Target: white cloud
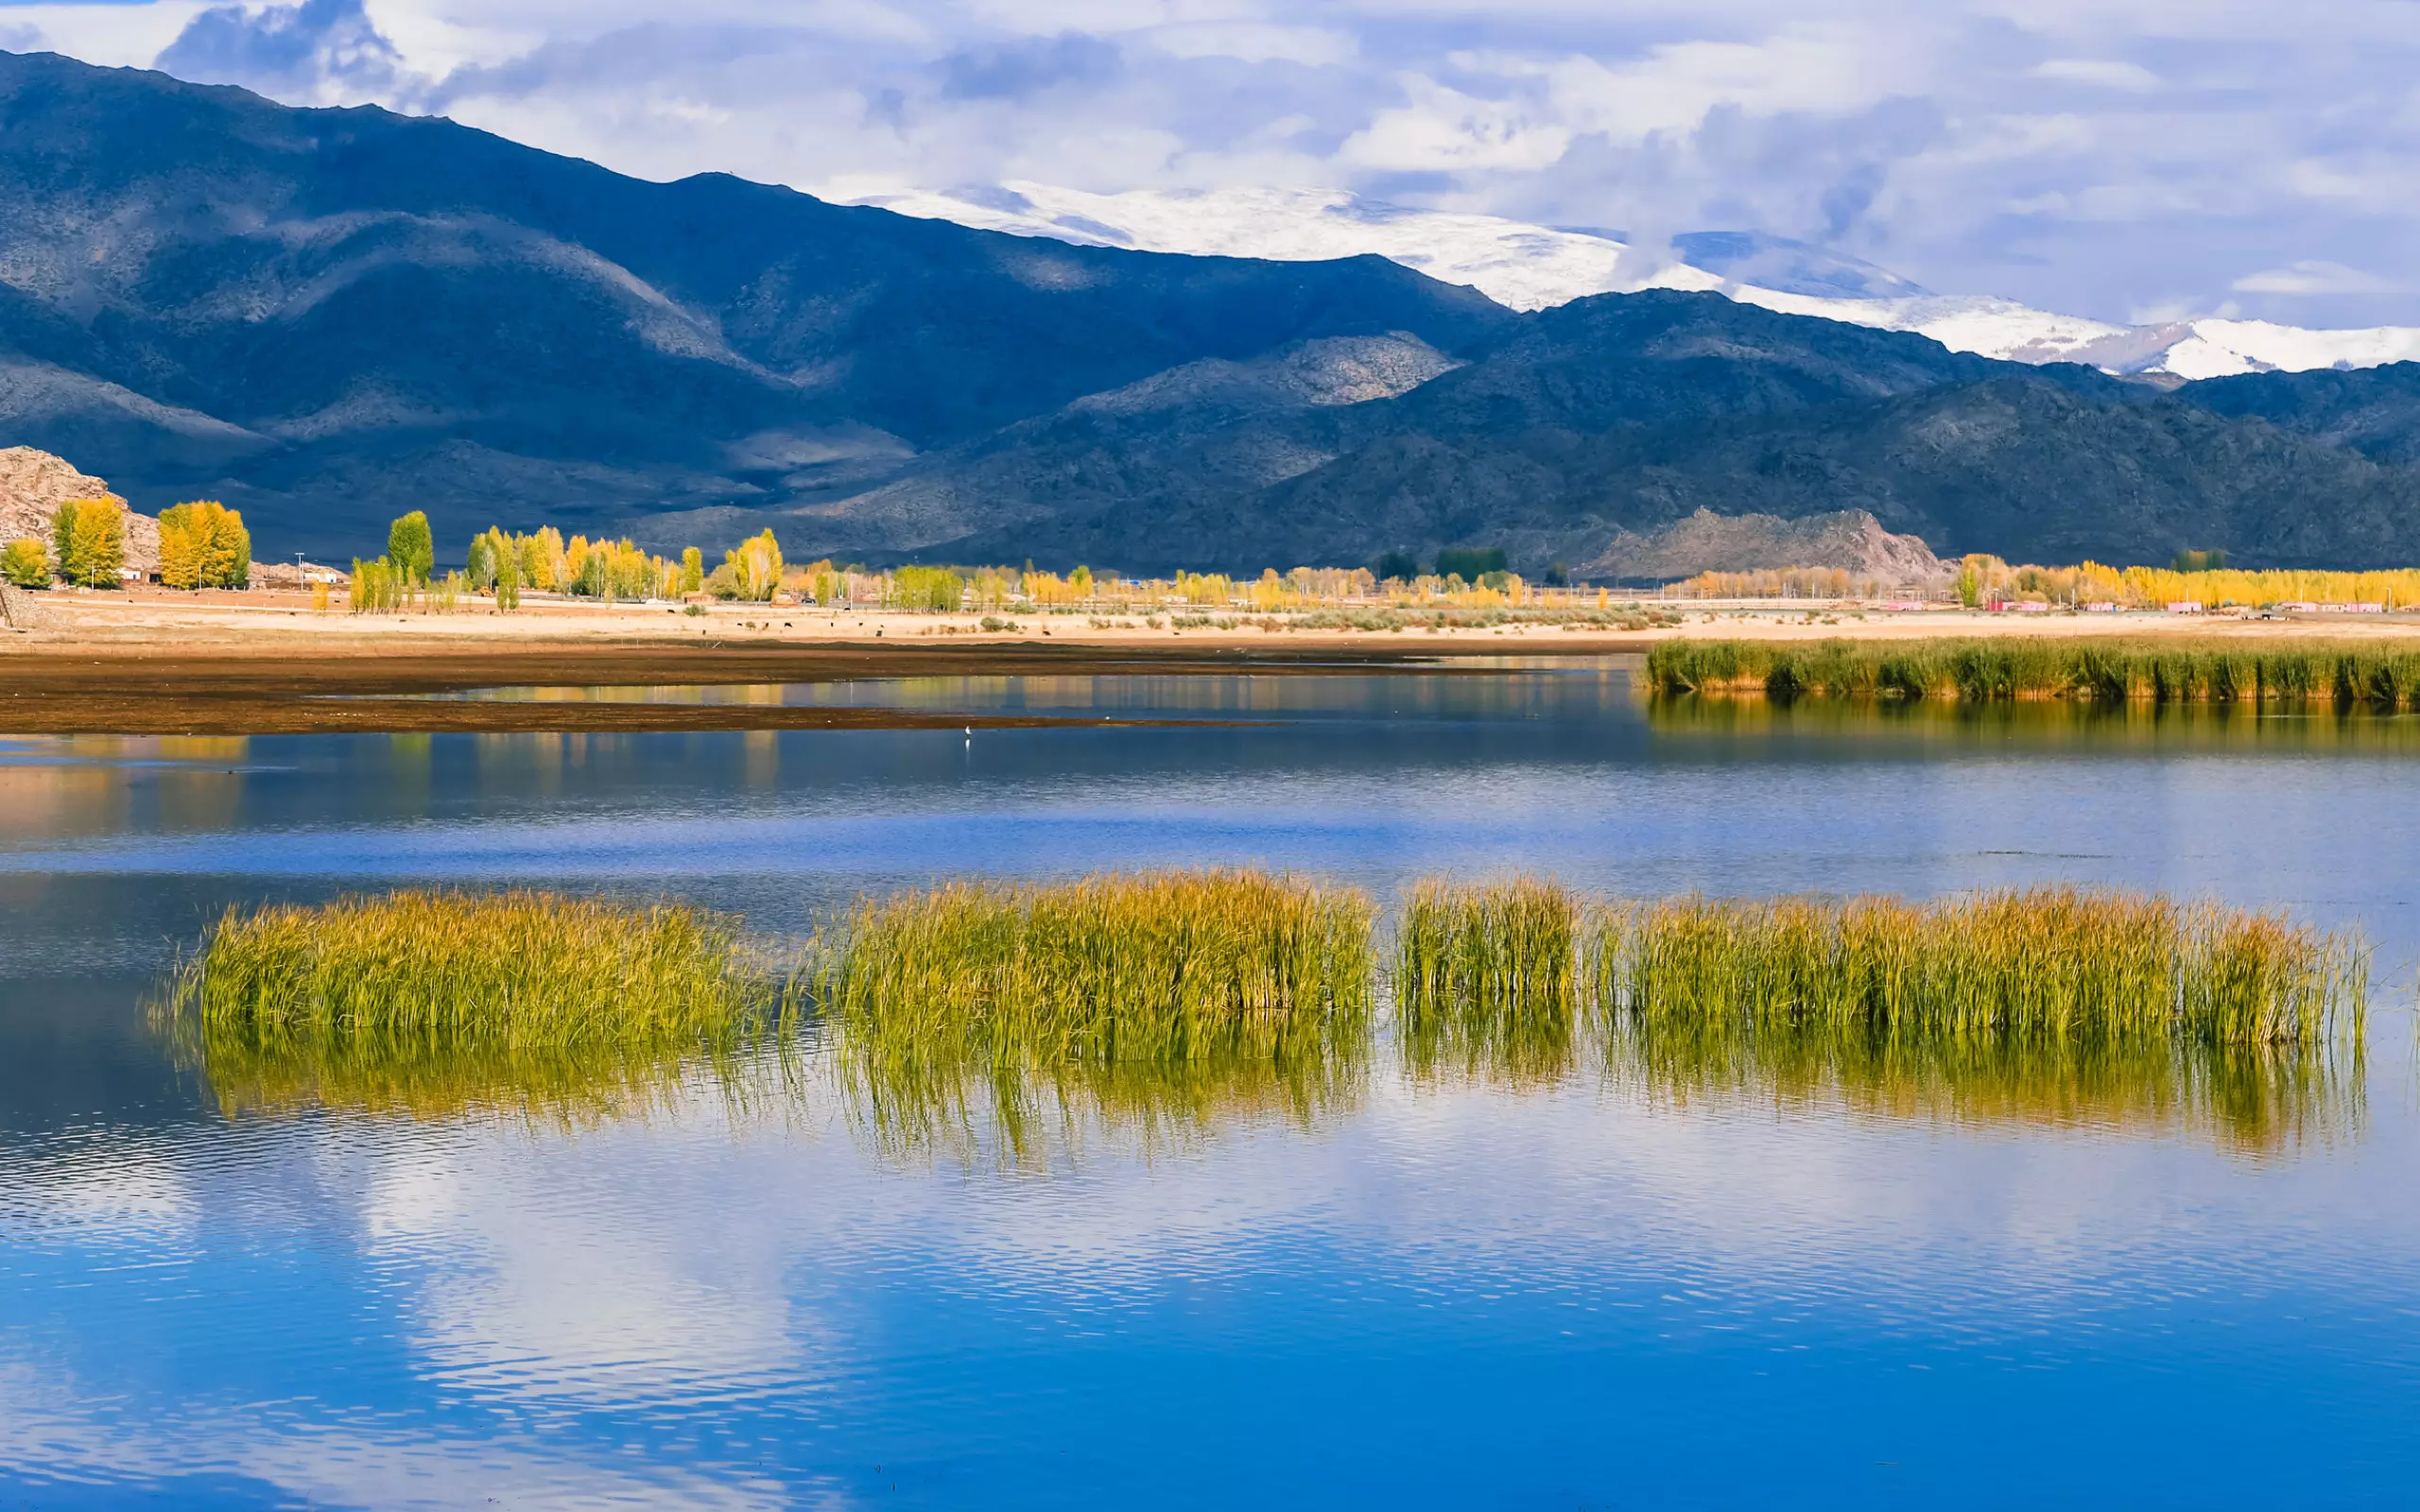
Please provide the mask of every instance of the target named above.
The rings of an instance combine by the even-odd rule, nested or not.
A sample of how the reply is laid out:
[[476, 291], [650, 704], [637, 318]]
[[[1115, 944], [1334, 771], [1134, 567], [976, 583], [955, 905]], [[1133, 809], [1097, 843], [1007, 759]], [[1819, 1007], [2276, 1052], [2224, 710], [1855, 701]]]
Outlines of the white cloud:
[[2321, 295], [2386, 294], [2405, 292], [2404, 284], [2337, 263], [2319, 260], [2302, 260], [2284, 267], [2268, 269], [2240, 277], [2230, 285], [2236, 292], [2306, 297]]
[[1252, 63], [1290, 62], [1308, 67], [1337, 67], [1352, 63], [1357, 58], [1357, 42], [1350, 33], [1329, 27], [1275, 25], [1253, 21], [1184, 24], [1155, 28], [1143, 35], [1150, 46], [1178, 59], [1226, 58]]
[[2036, 77], [2125, 91], [2149, 92], [2160, 88], [2159, 77], [2138, 64], [2122, 60], [2085, 59], [2053, 59], [2036, 65], [2031, 72]]
[[2377, 271], [2357, 294], [2371, 319], [2420, 320], [2420, 202], [2409, 165], [2420, 152], [2420, 7], [2320, 0], [2290, 8], [2244, 1], [1847, 0], [1815, 13], [1773, 0], [481, 0], [155, 1], [148, 5], [10, 7], [0, 13], [20, 35], [99, 62], [170, 64], [299, 102], [368, 101], [430, 111], [651, 178], [718, 169], [806, 188], [943, 189], [1025, 179], [1085, 191], [1331, 185], [1415, 205], [1644, 233], [1741, 227], [1824, 242], [1945, 290], [1991, 292], [2115, 319], [2137, 304], [2301, 298], [2234, 283], [2241, 268], [2284, 268], [2323, 254]]
[[1521, 172], [1541, 169], [1561, 158], [1570, 144], [1570, 129], [1530, 110], [1522, 101], [1481, 100], [1416, 75], [1404, 80], [1405, 105], [1378, 112], [1364, 129], [1347, 139], [1338, 156], [1348, 166], [1385, 172], [1495, 170]]

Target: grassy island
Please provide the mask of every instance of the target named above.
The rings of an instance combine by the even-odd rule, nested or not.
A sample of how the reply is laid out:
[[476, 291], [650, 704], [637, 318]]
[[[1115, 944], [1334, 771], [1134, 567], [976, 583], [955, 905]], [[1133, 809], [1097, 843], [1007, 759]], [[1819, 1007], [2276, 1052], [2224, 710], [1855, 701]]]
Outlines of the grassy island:
[[1421, 1074], [1457, 1065], [1467, 1073], [1485, 1070], [1515, 1079], [1560, 1074], [1572, 1061], [1576, 1016], [1581, 1003], [1579, 962], [1584, 912], [1578, 898], [1561, 885], [1527, 877], [1471, 885], [1434, 878], [1415, 885], [1397, 923], [1392, 983], [1398, 1034], [1408, 1066]]
[[2040, 698], [2211, 703], [2314, 702], [2391, 712], [2420, 706], [2420, 641], [2408, 645], [2306, 641], [2228, 642], [2170, 638], [2003, 638], [1780, 642], [1676, 639], [1658, 643], [1648, 654], [1647, 682], [1662, 694], [1760, 694], [1777, 698], [1952, 699], [1975, 702]]
[[225, 1107], [265, 1108], [327, 1101], [433, 1113], [486, 1103], [538, 1108], [614, 1108], [664, 1092], [692, 1057], [729, 1058], [795, 1011], [794, 996], [777, 974], [751, 969], [735, 920], [683, 905], [629, 904], [525, 890], [491, 894], [410, 890], [314, 905], [281, 904], [227, 913], [175, 975], [162, 1011], [170, 1030], [202, 1060]]
[[2247, 1130], [2288, 1126], [2333, 1086], [2333, 1052], [2360, 1045], [2368, 962], [2356, 938], [2266, 914], [2121, 890], [2044, 886], [1934, 899], [1591, 900], [1547, 880], [1427, 880], [1409, 890], [1382, 963], [1372, 900], [1356, 889], [1248, 869], [1098, 874], [1060, 883], [958, 882], [863, 900], [798, 950], [805, 965], [778, 971], [724, 915], [547, 894], [422, 891], [229, 912], [175, 976], [162, 1011], [231, 1111], [339, 1104], [436, 1115], [484, 1105], [563, 1113], [621, 1111], [667, 1095], [702, 1060], [724, 1072], [802, 1042], [789, 1030], [811, 1022], [837, 1046], [839, 1085], [885, 1140], [928, 1147], [959, 1141], [984, 1104], [1006, 1144], [1026, 1150], [1044, 1112], [1127, 1128], [1199, 1128], [1230, 1112], [1280, 1110], [1303, 1121], [1357, 1094], [1387, 997], [1403, 1066], [1418, 1077], [1461, 1074], [1518, 1084], [1563, 1079], [1580, 1067], [1582, 1040], [1601, 1040], [1609, 1065], [1676, 1091], [1732, 1083], [1832, 1088], [1882, 1107], [1911, 1096], [1965, 1108], [2213, 1108]]
[[1228, 1055], [1275, 1057], [1367, 1020], [1374, 998], [1374, 906], [1359, 891], [1244, 870], [1102, 874], [1061, 884], [959, 883], [861, 902], [840, 927], [819, 970], [816, 997], [839, 1029], [900, 1053], [987, 1061], [1190, 1061]]

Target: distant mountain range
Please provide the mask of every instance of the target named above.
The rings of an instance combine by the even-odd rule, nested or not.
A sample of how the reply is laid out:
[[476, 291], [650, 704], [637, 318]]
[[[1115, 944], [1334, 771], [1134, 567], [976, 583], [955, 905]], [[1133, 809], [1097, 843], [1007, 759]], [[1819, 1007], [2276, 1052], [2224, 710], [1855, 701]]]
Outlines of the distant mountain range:
[[1057, 241], [818, 199], [718, 175], [647, 183], [452, 124], [368, 109], [304, 111], [147, 73], [0, 53], [0, 443], [56, 452], [147, 509], [209, 496], [244, 509], [263, 558], [374, 551], [393, 513], [426, 508], [450, 550], [490, 523], [716, 546], [769, 525], [794, 557], [1246, 569], [1503, 544], [1519, 567], [1638, 576], [1804, 551], [1893, 551], [1880, 530], [1916, 535], [1936, 552], [2135, 561], [2217, 546], [2243, 561], [2346, 565], [2420, 558], [2420, 366], [2257, 374], [2164, 387], [2080, 365], [1996, 361], [1915, 334], [1761, 305], [1900, 306], [1929, 298], [1877, 269], [1751, 236], [1685, 238], [1695, 279], [1759, 278], [1755, 301], [1677, 288], [1549, 298], [1574, 281], [1627, 274], [1617, 238], [1429, 216], [1325, 215], [1181, 254], [1104, 244], [1175, 239], [1176, 199], [1126, 197], [1075, 246], [1070, 209], [1027, 197], [997, 215], [1051, 213]]
[[1539, 226], [1475, 214], [1427, 211], [1364, 201], [1341, 191], [1242, 189], [1201, 192], [1134, 191], [1103, 196], [1022, 181], [997, 188], [880, 196], [862, 201], [922, 216], [1063, 242], [1186, 253], [1321, 259], [1375, 252], [1448, 283], [1469, 284], [1512, 308], [1535, 311], [1600, 293], [1666, 288], [1716, 292], [1772, 310], [1927, 335], [1953, 350], [2023, 363], [2082, 362], [2110, 372], [2191, 380], [2258, 372], [2364, 368], [2420, 358], [2420, 327], [2310, 330], [2260, 321], [2210, 318], [2131, 326], [2047, 312], [1991, 296], [1938, 295], [1872, 264], [1789, 240], [1741, 232], [1699, 232], [1673, 237], [1670, 249], [1635, 248], [1617, 231]]

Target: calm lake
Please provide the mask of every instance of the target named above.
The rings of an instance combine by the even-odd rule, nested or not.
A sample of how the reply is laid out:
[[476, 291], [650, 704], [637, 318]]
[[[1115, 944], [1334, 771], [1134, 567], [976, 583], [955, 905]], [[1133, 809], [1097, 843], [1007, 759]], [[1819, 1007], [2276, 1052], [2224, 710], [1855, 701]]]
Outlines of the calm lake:
[[[497, 690], [489, 696], [812, 701], [1212, 721], [1188, 727], [566, 736], [0, 739], [0, 1504], [194, 1506], [1715, 1506], [2411, 1502], [2420, 1470], [2420, 1093], [2412, 1056], [2420, 932], [2420, 718], [1649, 706], [1622, 662], [1569, 660], [1426, 674], [963, 679], [742, 690]], [[1247, 863], [1333, 876], [1392, 902], [1423, 874], [1532, 871], [1608, 894], [1945, 891], [2047, 880], [2159, 887], [2360, 928], [2377, 952], [2366, 1042], [2319, 1079], [2227, 1102], [2148, 1072], [2116, 1086], [2055, 1066], [1899, 1074], [1671, 1073], [1595, 1052], [1555, 1074], [1409, 1074], [1387, 1045], [1321, 1095], [1047, 1091], [1017, 1130], [973, 1105], [919, 1138], [871, 1117], [811, 1039], [780, 1065], [704, 1071], [640, 1105], [428, 1115], [236, 1098], [149, 1026], [161, 976], [226, 906], [415, 885], [525, 885], [698, 900], [794, 936], [859, 894], [965, 874], [1057, 877], [1100, 868]]]

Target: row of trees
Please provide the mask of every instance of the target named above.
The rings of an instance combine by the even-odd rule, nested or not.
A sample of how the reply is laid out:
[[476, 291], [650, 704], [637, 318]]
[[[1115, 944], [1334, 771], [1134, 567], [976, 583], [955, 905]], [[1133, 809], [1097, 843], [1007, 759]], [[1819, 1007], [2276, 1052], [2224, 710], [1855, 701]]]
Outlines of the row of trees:
[[30, 589], [47, 588], [56, 578], [85, 587], [118, 587], [125, 556], [125, 527], [123, 508], [113, 499], [64, 501], [53, 514], [51, 541], [29, 536], [10, 542], [0, 554], [0, 571], [13, 586]]
[[[85, 587], [117, 587], [126, 559], [126, 511], [116, 499], [67, 500], [54, 511], [50, 541], [32, 537], [17, 539], [0, 550], [0, 576], [20, 588], [46, 588], [56, 579]], [[160, 578], [170, 587], [241, 589], [250, 585], [251, 542], [239, 513], [214, 500], [176, 504], [160, 516]]]
[[2115, 567], [2090, 561], [2073, 565], [2013, 565], [1996, 557], [1978, 554], [1961, 559], [1953, 587], [1959, 600], [1970, 609], [1998, 602], [2038, 601], [2057, 605], [2108, 604], [2131, 608], [2153, 608], [2179, 601], [2214, 605], [2372, 604], [2390, 609], [2420, 603], [2420, 569], [2392, 569], [2362, 572], [2228, 569], [2223, 552], [2181, 552], [2169, 567]]

